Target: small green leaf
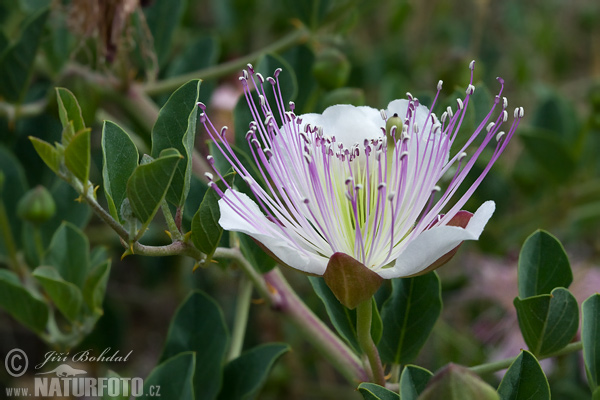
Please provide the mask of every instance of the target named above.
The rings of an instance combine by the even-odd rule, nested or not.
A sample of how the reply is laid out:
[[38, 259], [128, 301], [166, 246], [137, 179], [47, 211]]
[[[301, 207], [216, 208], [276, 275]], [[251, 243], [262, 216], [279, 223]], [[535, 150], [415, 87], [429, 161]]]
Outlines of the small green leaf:
[[582, 329], [581, 336], [583, 344], [583, 352], [588, 379], [590, 387], [597, 392], [600, 385], [600, 294], [596, 293], [583, 302], [582, 309]]
[[139, 155], [137, 148], [127, 133], [121, 127], [114, 123], [106, 120], [103, 127], [102, 136], [103, 166], [102, 174], [103, 174], [104, 189], [111, 214], [116, 220], [121, 220], [120, 213], [121, 205], [123, 201], [127, 196], [127, 182], [130, 177], [138, 165]]
[[406, 365], [402, 372], [400, 380], [400, 395], [402, 400], [417, 400], [418, 396], [422, 393], [433, 374], [426, 369], [415, 365]]
[[65, 150], [65, 165], [83, 184], [85, 188], [89, 178], [91, 158], [91, 129], [88, 128], [76, 133], [71, 139]]
[[519, 400], [542, 399], [550, 399], [550, 388], [546, 377], [540, 365], [535, 357], [530, 352], [523, 350], [507, 371], [498, 388], [498, 393], [501, 400]]
[[47, 304], [43, 301], [32, 295], [21, 283], [15, 273], [4, 269], [0, 269], [0, 306], [8, 312], [15, 319], [36, 333], [40, 333], [44, 331], [47, 323], [49, 312]]
[[230, 362], [226, 365], [223, 374], [223, 387], [217, 399], [221, 400], [237, 399], [242, 400], [255, 398], [267, 378], [270, 371], [277, 359], [290, 350], [287, 344], [272, 343], [261, 345], [253, 348]]
[[33, 145], [37, 153], [44, 162], [53, 172], [58, 173], [60, 166], [61, 156], [58, 150], [53, 146], [49, 143], [38, 138], [31, 136], [30, 135], [29, 139]]
[[139, 399], [147, 400], [151, 400], [159, 398], [173, 400], [195, 400], [194, 394], [193, 379], [196, 366], [196, 353], [189, 351], [180, 353], [162, 362], [152, 370], [148, 376], [144, 381], [143, 394]]
[[82, 306], [82, 295], [81, 291], [77, 286], [70, 282], [65, 281], [59, 274], [55, 268], [47, 266], [40, 266], [33, 271], [33, 275], [41, 285], [50, 298], [58, 309], [69, 321], [73, 322], [77, 320]]
[[577, 301], [567, 289], [561, 288], [556, 288], [549, 294], [540, 295], [523, 299], [515, 298], [514, 303], [517, 313], [519, 325], [524, 339], [531, 351], [538, 356], [550, 354], [561, 349], [571, 341], [577, 332], [579, 319], [579, 314]]
[[182, 157], [176, 149], [167, 149], [161, 153], [161, 157], [146, 164], [139, 165], [134, 171], [127, 183], [127, 193], [134, 215], [143, 223], [140, 232], [146, 231], [145, 230], [160, 207], [163, 200], [168, 190], [177, 166]]
[[81, 288], [89, 271], [89, 243], [87, 238], [80, 229], [70, 223], [64, 222], [56, 231], [53, 236], [45, 257], [45, 263], [54, 267], [65, 281], [70, 282]]
[[419, 396], [417, 400], [500, 400], [499, 396], [493, 388], [474, 373], [464, 367], [453, 364], [449, 364], [436, 373], [429, 381], [424, 391]]
[[0, 57], [0, 95], [12, 102], [21, 102], [24, 96], [33, 70], [35, 57], [40, 43], [45, 23], [49, 14], [47, 7], [32, 15], [26, 21], [21, 36], [18, 41], [3, 52]]
[[350, 309], [354, 309], [361, 303], [371, 298], [380, 286], [383, 280], [380, 276], [352, 257], [344, 253], [338, 252], [332, 255], [328, 263], [327, 268], [323, 276], [325, 282], [335, 296], [342, 304]]
[[[209, 188], [205, 195], [203, 200], [198, 210], [192, 220], [192, 240], [195, 246], [201, 251], [207, 255], [207, 259], [210, 259], [215, 250], [218, 246], [224, 229], [219, 225], [220, 213], [218, 202], [220, 198], [214, 189]], [[231, 188], [235, 175], [233, 172], [223, 177]], [[227, 187], [221, 180], [215, 183], [224, 192]]]
[[543, 294], [550, 294], [553, 289], [557, 287], [562, 287], [567, 288], [572, 283], [573, 278], [568, 258], [562, 245], [556, 238], [546, 231], [538, 230], [528, 237], [523, 245], [519, 256], [518, 269], [518, 276], [519, 298], [525, 298]]
[[178, 207], [184, 204], [189, 191], [192, 172], [192, 155], [194, 147], [198, 110], [197, 103], [200, 90], [201, 80], [192, 80], [175, 91], [160, 111], [156, 122], [152, 130], [152, 157], [157, 158], [161, 151], [170, 148], [177, 149], [185, 160], [179, 163], [170, 188], [166, 197], [168, 201]]
[[406, 364], [414, 360], [421, 348], [425, 343], [442, 309], [441, 287], [438, 275], [434, 272], [411, 278], [392, 279], [392, 294], [382, 307], [383, 335], [378, 347], [383, 362]]
[[573, 155], [569, 152], [564, 143], [555, 136], [557, 135], [542, 129], [530, 129], [520, 131], [519, 136], [523, 142], [527, 151], [551, 180], [557, 183], [561, 183], [569, 179], [576, 168], [576, 162]]
[[170, 324], [164, 349], [160, 360], [165, 360], [179, 353], [186, 351], [195, 351], [197, 368], [193, 380], [197, 400], [204, 399], [214, 399], [221, 386], [222, 371], [229, 340], [229, 333], [220, 307], [212, 298], [200, 291], [195, 291], [190, 294], [178, 309]]
[[359, 392], [363, 397], [364, 400], [399, 400], [400, 396], [396, 393], [386, 388], [376, 384], [367, 382], [363, 382], [357, 388]]
[[170, 54], [172, 35], [179, 23], [185, 7], [185, 0], [156, 0], [148, 7], [144, 8], [147, 24], [152, 34], [154, 48], [160, 67], [164, 66], [167, 61]]
[[342, 305], [336, 298], [325, 282], [322, 277], [317, 277], [309, 276], [308, 278], [315, 292], [325, 306], [327, 314], [336, 330], [340, 335], [357, 353], [361, 352], [359, 344], [357, 340], [356, 325], [356, 310], [350, 310]]
[[[64, 129], [69, 125], [69, 121], [73, 123], [73, 132], [76, 134], [85, 129], [85, 125], [81, 109], [75, 96], [71, 91], [65, 88], [56, 88], [58, 108], [59, 106], [59, 116]], [[68, 140], [63, 142], [64, 145], [68, 145]]]
[[103, 263], [97, 265], [91, 269], [85, 281], [83, 288], [83, 297], [87, 305], [91, 311], [99, 315], [103, 314], [102, 305], [104, 299], [109, 276], [110, 275], [111, 263], [109, 259]]

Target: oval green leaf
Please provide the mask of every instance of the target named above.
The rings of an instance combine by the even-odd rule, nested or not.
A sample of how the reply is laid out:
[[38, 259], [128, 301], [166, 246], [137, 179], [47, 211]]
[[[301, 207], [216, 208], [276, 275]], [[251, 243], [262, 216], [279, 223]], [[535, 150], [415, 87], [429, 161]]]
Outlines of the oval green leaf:
[[550, 399], [550, 388], [546, 377], [538, 361], [530, 352], [523, 350], [511, 365], [504, 376], [498, 388], [498, 393], [501, 400], [513, 400]]
[[89, 176], [91, 159], [91, 129], [88, 128], [76, 133], [71, 139], [65, 150], [65, 166], [81, 181], [84, 186], [87, 184]]
[[192, 172], [192, 156], [194, 147], [198, 109], [197, 105], [200, 89], [201, 80], [192, 80], [182, 86], [173, 93], [165, 105], [161, 108], [156, 122], [152, 130], [152, 157], [157, 158], [162, 151], [169, 148], [177, 149], [186, 161], [179, 162], [166, 198], [170, 202], [178, 207], [183, 205], [189, 191]]
[[29, 139], [34, 147], [37, 153], [44, 162], [53, 172], [58, 173], [60, 166], [61, 158], [60, 154], [56, 148], [49, 143], [36, 137], [30, 136]]
[[400, 380], [400, 395], [402, 400], [416, 400], [421, 393], [422, 393], [433, 374], [426, 369], [415, 365], [406, 365], [402, 372]]
[[567, 289], [559, 288], [553, 290], [551, 294], [542, 295], [531, 297], [525, 299], [515, 298], [514, 303], [517, 313], [519, 325], [524, 339], [531, 351], [538, 356], [548, 355], [565, 347], [573, 338], [577, 332], [579, 321], [579, 313], [577, 301]]
[[48, 304], [34, 296], [22, 285], [17, 276], [11, 271], [0, 269], [0, 306], [5, 310], [14, 318], [28, 328], [37, 333], [42, 333], [45, 329], [49, 314]]
[[[195, 246], [201, 251], [207, 255], [207, 262], [211, 257], [215, 250], [218, 246], [224, 229], [219, 225], [220, 213], [218, 202], [220, 198], [214, 189], [209, 188], [204, 197], [204, 198], [192, 220], [192, 240]], [[223, 177], [230, 187], [233, 185], [235, 174], [231, 173]], [[215, 183], [223, 192], [227, 189], [225, 183], [220, 180]]]
[[70, 223], [64, 222], [57, 230], [53, 236], [46, 254], [44, 258], [45, 264], [53, 266], [60, 275], [65, 281], [70, 282], [81, 288], [85, 280], [89, 270], [89, 241], [82, 231], [74, 225]]
[[174, 149], [167, 149], [161, 153], [161, 157], [157, 159], [138, 166], [134, 171], [127, 183], [127, 193], [131, 207], [135, 215], [143, 224], [139, 231], [143, 233], [160, 207], [162, 202], [166, 195], [176, 170], [177, 165], [182, 158], [178, 151]]
[[200, 291], [195, 291], [188, 296], [177, 310], [170, 324], [164, 349], [160, 359], [164, 361], [177, 354], [186, 351], [192, 351], [196, 353], [196, 370], [193, 380], [193, 384], [197, 400], [204, 399], [214, 399], [221, 386], [222, 372], [222, 366], [225, 360], [226, 352], [229, 340], [229, 333], [220, 307], [212, 298]]
[[550, 294], [553, 289], [557, 287], [561, 287], [568, 288], [573, 279], [569, 261], [565, 251], [562, 245], [554, 236], [547, 232], [542, 230], [538, 230], [528, 237], [523, 245], [519, 256], [518, 267], [518, 280], [519, 298], [525, 298], [545, 294]]
[[242, 400], [255, 398], [268, 376], [275, 362], [284, 354], [290, 350], [288, 344], [275, 343], [271, 343], [255, 347], [228, 363], [225, 367], [223, 374], [223, 387], [217, 399], [224, 400], [237, 399]]
[[357, 389], [362, 396], [364, 400], [399, 400], [400, 396], [396, 393], [386, 388], [379, 385], [372, 383], [364, 382], [359, 385]]
[[59, 274], [55, 268], [47, 266], [40, 266], [34, 270], [32, 274], [41, 285], [56, 307], [69, 321], [73, 322], [78, 320], [83, 300], [81, 291], [77, 286], [70, 282], [65, 281]]
[[196, 353], [189, 351], [180, 353], [164, 361], [154, 368], [144, 381], [143, 391], [143, 395], [135, 398], [146, 400], [154, 400], [158, 398], [173, 400], [195, 400], [194, 391], [193, 380], [196, 364]]
[[436, 273], [432, 272], [424, 275], [411, 278], [400, 278], [392, 280], [392, 293], [382, 307], [383, 335], [378, 347], [383, 362], [406, 364], [413, 361], [429, 336], [441, 312], [442, 306], [440, 281]]
[[589, 383], [592, 390], [598, 392], [600, 385], [600, 294], [596, 293], [587, 299], [582, 306], [582, 331], [581, 336], [583, 344], [583, 352], [586, 369]]
[[130, 177], [138, 165], [139, 155], [137, 148], [127, 133], [121, 127], [114, 123], [109, 121], [105, 121], [102, 132], [103, 171], [102, 172], [105, 192], [111, 215], [117, 220], [121, 220], [120, 215], [121, 204], [127, 196], [127, 182]]

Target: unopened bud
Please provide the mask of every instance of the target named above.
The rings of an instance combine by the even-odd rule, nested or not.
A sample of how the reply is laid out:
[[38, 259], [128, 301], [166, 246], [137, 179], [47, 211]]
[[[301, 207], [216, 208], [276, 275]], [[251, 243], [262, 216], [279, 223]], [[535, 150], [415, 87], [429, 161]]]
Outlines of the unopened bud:
[[51, 193], [43, 186], [39, 185], [25, 193], [18, 203], [17, 208], [17, 214], [22, 219], [36, 224], [40, 224], [53, 217], [56, 211], [56, 205]]

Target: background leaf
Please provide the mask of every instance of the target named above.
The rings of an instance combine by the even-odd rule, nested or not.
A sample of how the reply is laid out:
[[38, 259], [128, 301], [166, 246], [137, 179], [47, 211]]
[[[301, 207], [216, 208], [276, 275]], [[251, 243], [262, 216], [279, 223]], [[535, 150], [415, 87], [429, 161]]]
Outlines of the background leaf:
[[523, 246], [519, 255], [518, 270], [518, 276], [519, 298], [525, 298], [542, 294], [549, 294], [554, 288], [559, 287], [568, 288], [573, 279], [569, 261], [562, 245], [556, 238], [546, 231], [538, 230], [528, 237]]
[[257, 395], [268, 376], [270, 371], [277, 359], [290, 350], [289, 346], [285, 344], [273, 343], [258, 346], [253, 348], [227, 364], [224, 371], [222, 389], [218, 397], [219, 400], [239, 399], [241, 400], [254, 398]]
[[157, 398], [157, 396], [152, 396], [152, 392], [156, 394], [157, 387], [159, 391], [160, 398], [176, 400], [194, 400], [193, 378], [196, 364], [196, 354], [190, 351], [181, 353], [166, 360], [161, 363], [153, 369], [144, 381], [143, 395], [139, 399], [150, 400]]
[[69, 321], [73, 322], [78, 319], [82, 303], [82, 294], [80, 289], [74, 284], [63, 279], [55, 268], [47, 266], [40, 266], [33, 271], [33, 275], [41, 285], [58, 309]]
[[43, 301], [32, 295], [20, 282], [16, 274], [10, 271], [4, 269], [0, 269], [0, 306], [21, 323], [34, 332], [39, 333], [44, 331], [48, 318], [49, 312], [47, 304]]
[[168, 201], [178, 207], [183, 205], [189, 191], [192, 171], [192, 155], [194, 147], [198, 109], [197, 105], [201, 80], [192, 80], [182, 86], [173, 93], [165, 105], [161, 108], [156, 122], [152, 130], [152, 157], [157, 158], [162, 151], [169, 148], [177, 149], [185, 160], [179, 163], [166, 197]]
[[519, 400], [542, 399], [550, 399], [550, 389], [548, 382], [544, 373], [536, 358], [530, 352], [523, 350], [517, 358], [511, 365], [504, 376], [498, 388], [498, 393], [501, 400]]
[[0, 94], [8, 100], [12, 102], [20, 102], [23, 100], [28, 83], [31, 77], [37, 50], [40, 44], [45, 23], [49, 14], [48, 8], [43, 8], [38, 12], [30, 16], [24, 24], [23, 30], [20, 39], [7, 49], [0, 56]]
[[83, 291], [83, 297], [90, 310], [100, 315], [103, 313], [102, 306], [111, 269], [111, 264], [110, 260], [106, 260], [106, 261], [98, 265], [93, 266], [88, 275], [84, 284]]
[[186, 351], [194, 351], [196, 355], [196, 369], [193, 380], [193, 385], [195, 389], [196, 400], [203, 399], [214, 399], [221, 386], [222, 369], [229, 340], [229, 333], [221, 310], [218, 304], [207, 295], [199, 291], [195, 291], [190, 294], [178, 309], [170, 324], [164, 349], [160, 359], [164, 361], [177, 354]]
[[582, 329], [581, 336], [583, 344], [583, 353], [589, 384], [592, 390], [598, 391], [600, 384], [600, 294], [596, 293], [587, 299], [582, 306]]
[[523, 337], [529, 348], [536, 355], [541, 356], [546, 355], [561, 349], [571, 341], [577, 332], [579, 320], [579, 315], [577, 302], [573, 295], [565, 288], [556, 288], [550, 294], [534, 296], [525, 299], [515, 298], [514, 303], [517, 313], [519, 324]]
[[63, 279], [74, 284], [81, 289], [89, 270], [89, 241], [82, 231], [73, 224], [65, 222], [58, 229], [55, 233], [45, 256], [45, 263], [54, 267]]
[[373, 383], [363, 382], [357, 388], [359, 392], [363, 397], [364, 400], [399, 400], [400, 396], [396, 393], [386, 388]]
[[179, 22], [183, 13], [185, 4], [184, 0], [157, 0], [144, 10], [148, 26], [152, 34], [155, 52], [160, 66], [164, 66], [171, 52], [171, 44], [173, 33]]
[[417, 400], [418, 396], [422, 393], [433, 374], [429, 371], [421, 367], [414, 365], [408, 365], [403, 368], [400, 380], [400, 395], [402, 400]]
[[410, 362], [415, 358], [427, 339], [441, 311], [442, 306], [440, 282], [437, 274], [435, 272], [412, 278], [392, 279], [392, 293], [389, 299], [384, 303], [381, 314], [383, 325], [383, 335], [378, 347], [383, 362], [388, 362], [405, 364]]
[[114, 123], [109, 121], [104, 122], [102, 134], [103, 168], [102, 172], [105, 192], [110, 211], [115, 219], [120, 220], [120, 210], [122, 202], [127, 196], [127, 182], [135, 169], [138, 165], [139, 155], [137, 148], [127, 133], [121, 127]]

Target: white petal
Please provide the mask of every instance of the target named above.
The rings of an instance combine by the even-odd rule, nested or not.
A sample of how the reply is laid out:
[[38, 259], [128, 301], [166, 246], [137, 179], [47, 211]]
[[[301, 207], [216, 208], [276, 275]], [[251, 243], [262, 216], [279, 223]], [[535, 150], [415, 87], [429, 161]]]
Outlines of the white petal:
[[328, 136], [335, 136], [337, 142], [343, 143], [347, 148], [357, 143], [362, 145], [365, 139], [373, 139], [383, 135], [379, 126], [383, 126], [379, 111], [370, 107], [364, 106], [357, 107], [350, 105], [343, 104], [329, 107], [324, 111], [322, 115], [314, 114], [308, 114], [301, 116], [304, 126], [305, 122], [318, 125], [323, 127], [324, 134]]
[[436, 227], [425, 231], [413, 240], [399, 256], [394, 266], [390, 268], [383, 269], [376, 272], [385, 279], [413, 275], [423, 270], [460, 244], [463, 240], [478, 240], [479, 237], [488, 221], [491, 217], [495, 209], [495, 203], [492, 201], [488, 201], [481, 205], [470, 220], [466, 228], [451, 226], [446, 226]]
[[239, 207], [245, 210], [247, 214], [251, 214], [252, 224], [239, 215], [237, 211], [230, 206], [226, 200], [222, 199], [218, 202], [221, 216], [218, 223], [226, 230], [245, 233], [260, 242], [285, 264], [289, 266], [305, 272], [322, 275], [327, 267], [328, 259], [295, 246], [276, 224], [268, 220], [262, 213], [257, 204], [245, 194], [237, 191], [227, 190], [224, 195]]

